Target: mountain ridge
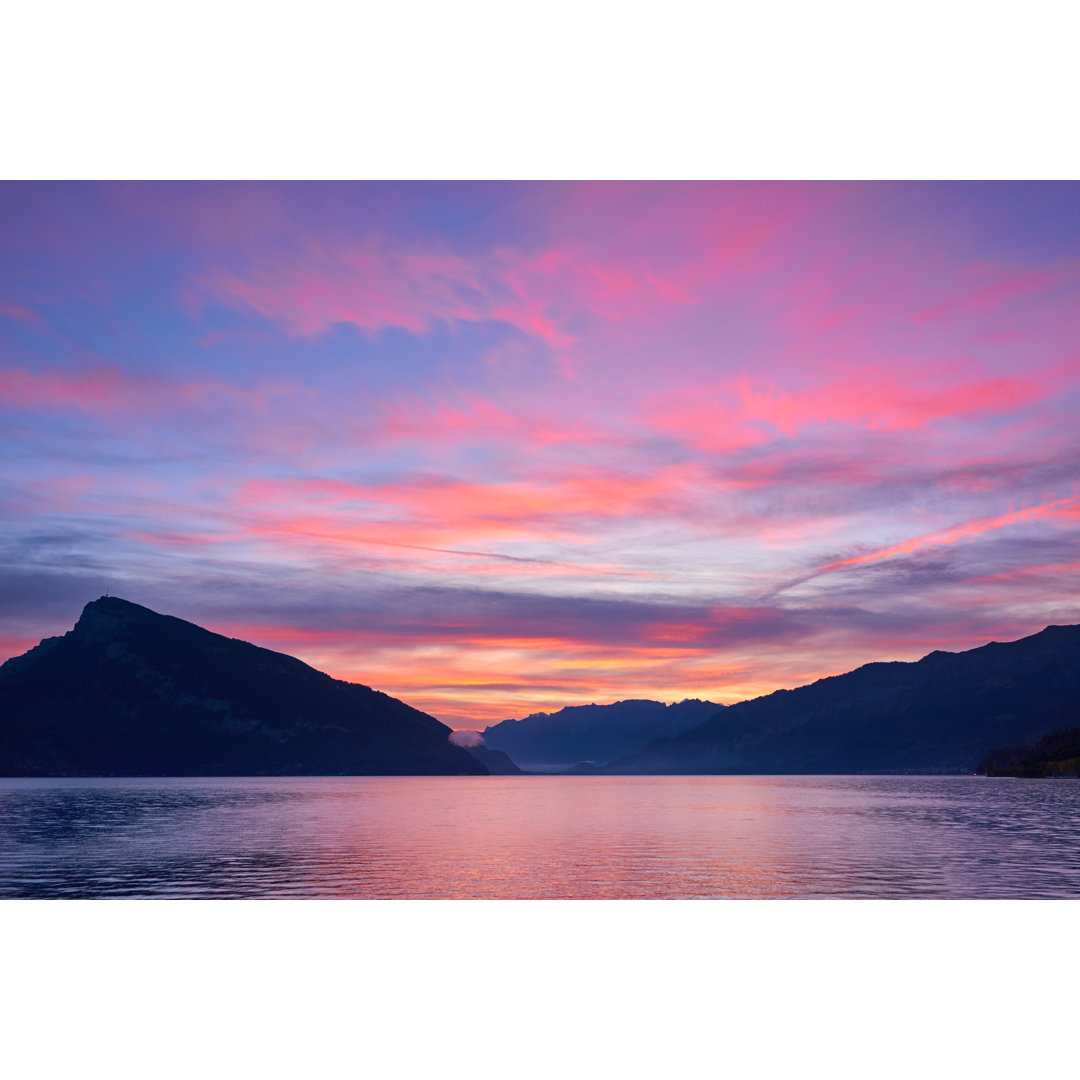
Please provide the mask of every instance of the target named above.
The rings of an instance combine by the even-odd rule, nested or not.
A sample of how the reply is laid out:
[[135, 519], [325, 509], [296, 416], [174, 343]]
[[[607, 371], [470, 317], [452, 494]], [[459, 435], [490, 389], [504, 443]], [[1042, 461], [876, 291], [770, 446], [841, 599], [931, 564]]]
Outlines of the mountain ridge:
[[687, 730], [724, 707], [718, 703], [689, 699], [669, 704], [649, 699], [624, 699], [611, 703], [568, 706], [551, 713], [539, 712], [520, 719], [505, 720], [484, 729], [483, 735], [486, 746], [507, 753], [523, 768], [541, 771], [564, 771], [584, 762], [607, 762], [643, 747], [655, 738]]
[[956, 653], [935, 650], [916, 661], [878, 661], [792, 689], [785, 689], [727, 707], [686, 733], [651, 743], [639, 753], [609, 763], [600, 771], [612, 773], [732, 773], [970, 772], [992, 746], [1029, 744], [1048, 732], [1049, 714], [1080, 693], [1080, 625], [1054, 625], [1013, 642], [994, 642]]
[[238, 775], [487, 774], [486, 767], [449, 741], [450, 729], [435, 718], [368, 686], [337, 680], [293, 657], [222, 635], [116, 597], [102, 597], [87, 604], [72, 631], [49, 638], [0, 666], [0, 775]]

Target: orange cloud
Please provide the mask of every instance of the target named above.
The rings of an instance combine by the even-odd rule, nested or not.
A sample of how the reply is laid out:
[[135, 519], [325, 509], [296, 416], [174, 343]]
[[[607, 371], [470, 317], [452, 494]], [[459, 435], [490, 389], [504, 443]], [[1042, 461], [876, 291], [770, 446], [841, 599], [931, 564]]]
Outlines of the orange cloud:
[[[698, 463], [683, 463], [659, 468], [644, 476], [607, 469], [582, 467], [543, 479], [486, 483], [439, 476], [418, 476], [400, 483], [368, 485], [318, 478], [282, 481], [253, 480], [244, 484], [236, 496], [236, 506], [258, 508], [261, 516], [253, 528], [363, 544], [395, 545], [442, 549], [478, 538], [529, 539], [583, 538], [581, 523], [668, 512], [693, 505], [695, 487], [709, 483]], [[303, 507], [320, 507], [322, 513], [293, 512]]]

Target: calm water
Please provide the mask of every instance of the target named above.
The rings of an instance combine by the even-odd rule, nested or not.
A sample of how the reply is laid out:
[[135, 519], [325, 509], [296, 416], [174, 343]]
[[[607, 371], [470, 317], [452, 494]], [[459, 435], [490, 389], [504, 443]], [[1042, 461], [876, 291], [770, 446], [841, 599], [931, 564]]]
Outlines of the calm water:
[[0, 897], [352, 898], [1080, 898], [1080, 781], [904, 777], [535, 777], [0, 780]]

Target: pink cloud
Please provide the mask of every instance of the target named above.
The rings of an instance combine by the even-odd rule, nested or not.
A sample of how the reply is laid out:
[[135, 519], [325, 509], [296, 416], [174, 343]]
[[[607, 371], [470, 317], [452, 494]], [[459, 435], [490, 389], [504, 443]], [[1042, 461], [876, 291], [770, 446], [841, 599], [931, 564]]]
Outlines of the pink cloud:
[[550, 540], [561, 537], [595, 540], [588, 526], [609, 520], [695, 512], [695, 487], [709, 481], [696, 462], [661, 467], [643, 475], [598, 468], [578, 468], [564, 473], [503, 482], [472, 481], [442, 476], [416, 476], [393, 484], [365, 485], [330, 479], [290, 481], [252, 480], [240, 486], [234, 505], [259, 510], [261, 523], [254, 527], [361, 545], [406, 546], [442, 550], [482, 539], [517, 539]]
[[193, 529], [180, 532], [168, 532], [159, 530], [132, 530], [122, 534], [126, 539], [152, 547], [182, 550], [211, 546], [227, 540], [242, 538], [242, 534], [219, 532], [199, 532]]
[[975, 364], [868, 365], [808, 386], [786, 386], [779, 380], [753, 378], [746, 373], [710, 386], [689, 387], [665, 393], [641, 410], [637, 419], [643, 424], [709, 452], [729, 453], [749, 449], [771, 440], [762, 423], [792, 439], [813, 425], [837, 425], [876, 430], [916, 430], [942, 419], [1007, 412], [1045, 396], [1055, 381], [1047, 377], [987, 376]]
[[311, 242], [300, 256], [262, 262], [242, 272], [217, 271], [202, 278], [199, 285], [207, 297], [237, 307], [251, 309], [302, 337], [316, 336], [343, 322], [371, 333], [394, 327], [418, 334], [428, 332], [438, 323], [502, 321], [555, 350], [565, 349], [578, 339], [568, 324], [584, 314], [615, 322], [636, 313], [649, 304], [670, 302], [674, 287], [642, 269], [594, 261], [571, 250], [530, 254], [501, 248], [467, 257], [444, 251], [389, 251], [376, 246], [335, 248]]
[[6, 317], [26, 322], [39, 322], [40, 319], [36, 312], [24, 306], [0, 301], [0, 316]]
[[939, 419], [976, 413], [1006, 411], [1031, 401], [1043, 392], [1034, 380], [1018, 377], [986, 378], [974, 372], [957, 380], [946, 365], [939, 364], [897, 369], [866, 368], [837, 380], [785, 393], [760, 384], [744, 376], [739, 379], [740, 417], [743, 421], [763, 420], [792, 436], [809, 424], [841, 423], [875, 428], [917, 429]]
[[1063, 576], [1080, 575], [1080, 561], [1026, 566], [997, 573], [978, 576], [967, 579], [969, 584], [988, 585], [1023, 586], [1036, 585], [1040, 590], [1045, 588], [1048, 580], [1060, 588]]
[[1062, 281], [1062, 274], [1053, 270], [1043, 270], [1020, 273], [1001, 267], [977, 265], [967, 268], [965, 277], [976, 282], [976, 287], [956, 293], [913, 316], [915, 323], [922, 326], [960, 316], [985, 315], [996, 310], [1011, 300], [1050, 289]]
[[94, 410], [111, 407], [130, 407], [131, 384], [115, 369], [102, 369], [74, 374], [59, 370], [37, 373], [24, 368], [0, 370], [0, 400], [7, 408], [67, 407]]
[[612, 444], [623, 441], [590, 419], [567, 415], [566, 411], [532, 403], [530, 407], [518, 405], [512, 409], [476, 393], [458, 392], [451, 397], [404, 395], [378, 403], [375, 422], [363, 430], [364, 441], [378, 442], [417, 441], [439, 446], [484, 441], [508, 442], [533, 447], [579, 442]]
[[973, 520], [926, 534], [868, 553], [833, 562], [819, 568], [817, 574], [871, 563], [928, 548], [950, 545], [986, 532], [1003, 528], [1021, 522], [1049, 519], [1064, 521], [1080, 520], [1080, 494], [988, 517]]
[[313, 392], [301, 387], [266, 384], [248, 388], [212, 379], [184, 382], [125, 373], [112, 365], [70, 372], [59, 368], [37, 372], [22, 368], [0, 369], [0, 406], [19, 409], [69, 408], [100, 415], [122, 412], [170, 412], [180, 409], [219, 406], [239, 407], [247, 411], [264, 412], [274, 398], [311, 398]]

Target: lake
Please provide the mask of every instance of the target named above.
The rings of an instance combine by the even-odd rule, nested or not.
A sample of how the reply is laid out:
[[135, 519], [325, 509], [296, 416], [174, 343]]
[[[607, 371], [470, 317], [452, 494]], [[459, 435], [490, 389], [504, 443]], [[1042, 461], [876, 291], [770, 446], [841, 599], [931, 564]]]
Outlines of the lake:
[[139, 779], [0, 779], [0, 897], [47, 898], [571, 898], [1080, 898], [1080, 781], [967, 777], [783, 776], [617, 777], [518, 776], [514, 777], [375, 777]]

